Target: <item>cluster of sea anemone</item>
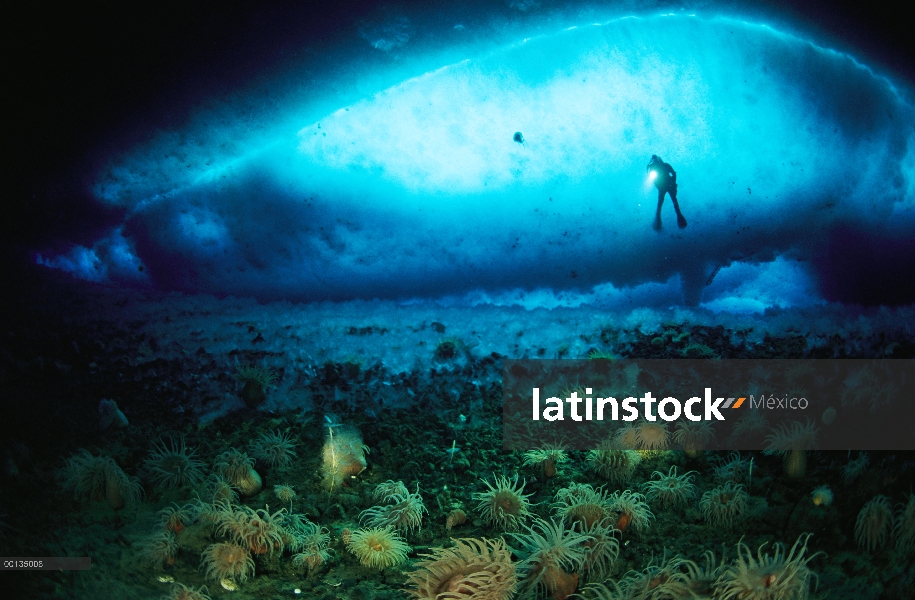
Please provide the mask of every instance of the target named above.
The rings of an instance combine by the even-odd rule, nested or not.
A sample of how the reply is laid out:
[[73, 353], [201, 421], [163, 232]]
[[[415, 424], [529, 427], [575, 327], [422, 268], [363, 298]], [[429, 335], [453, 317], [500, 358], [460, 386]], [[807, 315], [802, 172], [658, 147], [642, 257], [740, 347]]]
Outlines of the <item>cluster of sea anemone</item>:
[[383, 527], [390, 526], [398, 530], [411, 532], [422, 527], [422, 514], [427, 512], [417, 486], [417, 493], [410, 493], [402, 482], [389, 481], [379, 485], [374, 492], [375, 497], [383, 500], [386, 504], [375, 506], [360, 512], [359, 519], [371, 527]]
[[845, 381], [845, 387], [842, 392], [841, 403], [843, 407], [847, 406], [852, 407], [865, 403], [870, 404], [870, 412], [876, 412], [881, 409], [892, 404], [895, 398], [899, 397], [899, 388], [893, 381], [892, 377], [888, 375], [888, 368], [876, 361], [865, 366], [850, 374]]
[[285, 508], [272, 512], [268, 509], [256, 509], [243, 505], [235, 505], [231, 501], [218, 499], [210, 503], [198, 500], [196, 511], [200, 523], [209, 527], [213, 536], [223, 541], [210, 545], [204, 552], [202, 558], [207, 577], [221, 582], [223, 587], [232, 588], [252, 575], [255, 567], [254, 558], [260, 556], [277, 556], [286, 551], [293, 552], [292, 563], [311, 572], [330, 559], [326, 549], [330, 539], [326, 530], [311, 522], [303, 515], [288, 512]]
[[304, 568], [310, 573], [330, 559], [330, 555], [326, 549], [330, 541], [330, 537], [327, 530], [309, 521], [303, 515], [293, 514], [288, 516], [285, 527], [286, 533], [289, 538], [287, 545], [294, 554], [292, 558], [295, 566]]
[[737, 547], [737, 558], [729, 564], [717, 562], [712, 551], [703, 554], [703, 565], [679, 556], [651, 563], [641, 572], [630, 571], [619, 581], [585, 586], [593, 600], [660, 600], [714, 598], [718, 600], [806, 600], [817, 577], [808, 567], [808, 563], [823, 553], [807, 556], [807, 545], [811, 534], [802, 534], [788, 551], [782, 543], [774, 544], [772, 552], [764, 552], [767, 543], [759, 547], [755, 556], [749, 547], [739, 541]]
[[287, 509], [283, 509], [271, 514], [268, 510], [260, 509], [254, 510], [247, 506], [234, 506], [230, 505], [221, 510], [215, 524], [217, 535], [223, 536], [238, 544], [247, 548], [254, 554], [270, 554], [283, 551], [285, 544], [285, 532], [283, 526]]
[[713, 552], [707, 552], [703, 555], [704, 566], [680, 556], [669, 557], [663, 556], [660, 560], [654, 559], [641, 571], [630, 571], [617, 582], [608, 582], [586, 586], [595, 600], [654, 600], [711, 598], [714, 584], [723, 569], [722, 564], [716, 563]]

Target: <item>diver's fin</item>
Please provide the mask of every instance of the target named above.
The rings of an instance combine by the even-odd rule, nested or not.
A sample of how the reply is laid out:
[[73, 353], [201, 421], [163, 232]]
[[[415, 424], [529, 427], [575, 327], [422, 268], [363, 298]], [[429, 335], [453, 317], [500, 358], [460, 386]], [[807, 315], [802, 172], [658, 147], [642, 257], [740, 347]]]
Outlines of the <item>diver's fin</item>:
[[678, 228], [683, 229], [687, 227], [687, 222], [685, 218], [684, 218], [682, 214], [678, 214], [677, 217]]
[[653, 223], [652, 228], [656, 231], [660, 231], [662, 228], [662, 223], [660, 217], [661, 216], [656, 216], [656, 217]]

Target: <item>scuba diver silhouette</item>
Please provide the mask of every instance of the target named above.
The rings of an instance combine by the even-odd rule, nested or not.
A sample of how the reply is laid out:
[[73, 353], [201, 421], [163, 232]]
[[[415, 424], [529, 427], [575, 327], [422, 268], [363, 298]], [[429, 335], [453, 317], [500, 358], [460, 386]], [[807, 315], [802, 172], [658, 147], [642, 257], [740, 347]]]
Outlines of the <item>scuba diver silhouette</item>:
[[670, 165], [662, 161], [662, 159], [656, 155], [652, 155], [651, 159], [646, 168], [649, 172], [649, 176], [653, 177], [655, 186], [658, 190], [658, 201], [656, 215], [653, 225], [653, 229], [657, 231], [662, 228], [661, 217], [661, 211], [664, 200], [665, 194], [669, 194], [671, 198], [677, 217], [677, 222], [680, 229], [687, 227], [687, 222], [680, 210], [677, 198], [677, 192], [676, 173]]

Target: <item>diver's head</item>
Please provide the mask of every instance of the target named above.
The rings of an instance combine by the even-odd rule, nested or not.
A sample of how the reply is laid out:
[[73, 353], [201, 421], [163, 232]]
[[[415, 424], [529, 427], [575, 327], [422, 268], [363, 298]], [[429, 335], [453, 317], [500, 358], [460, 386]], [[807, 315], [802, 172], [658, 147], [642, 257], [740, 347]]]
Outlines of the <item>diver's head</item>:
[[663, 162], [662, 161], [661, 158], [656, 155], [652, 155], [647, 167], [649, 170], [652, 166], [659, 165]]

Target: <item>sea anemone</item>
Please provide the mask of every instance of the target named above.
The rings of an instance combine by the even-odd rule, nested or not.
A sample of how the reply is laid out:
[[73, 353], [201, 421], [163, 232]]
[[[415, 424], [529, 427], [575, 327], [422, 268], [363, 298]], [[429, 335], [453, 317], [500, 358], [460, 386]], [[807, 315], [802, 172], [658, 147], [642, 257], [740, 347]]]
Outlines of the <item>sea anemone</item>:
[[557, 502], [553, 505], [558, 517], [571, 525], [577, 522], [581, 523], [583, 527], [588, 527], [611, 516], [610, 504], [606, 493], [602, 488], [594, 489], [591, 485], [573, 483], [569, 487], [559, 490], [556, 495]]
[[866, 452], [862, 452], [854, 459], [849, 461], [842, 469], [842, 475], [843, 481], [847, 486], [865, 471], [869, 463], [869, 458]]
[[831, 505], [833, 498], [833, 494], [829, 486], [826, 485], [815, 488], [811, 493], [812, 501], [815, 506], [823, 506], [825, 507]]
[[566, 529], [563, 521], [545, 521], [537, 518], [532, 527], [524, 526], [528, 533], [512, 533], [511, 536], [520, 543], [520, 547], [512, 550], [523, 559], [518, 566], [518, 572], [524, 584], [525, 590], [544, 589], [556, 600], [563, 600], [574, 593], [577, 588], [579, 577], [578, 572], [583, 569], [587, 553], [584, 545], [590, 538], [574, 529]]
[[348, 550], [357, 557], [362, 565], [370, 568], [381, 569], [393, 567], [401, 564], [407, 560], [407, 554], [411, 549], [391, 527], [359, 529], [351, 532], [345, 544]]
[[780, 543], [774, 545], [775, 554], [763, 553], [764, 544], [759, 547], [755, 559], [749, 547], [741, 542], [737, 544], [738, 559], [724, 571], [716, 584], [716, 598], [723, 600], [805, 600], [809, 597], [810, 580], [818, 578], [806, 565], [822, 552], [818, 552], [806, 558], [807, 544], [812, 534], [807, 533], [800, 536], [786, 555], [784, 545]]
[[517, 585], [515, 565], [511, 559], [511, 552], [507, 549], [503, 540], [471, 539], [456, 539], [454, 548], [434, 548], [431, 554], [422, 555], [424, 559], [416, 564], [416, 570], [409, 572], [407, 584], [412, 586], [404, 591], [416, 600], [497, 600], [507, 600], [513, 596]]
[[545, 444], [539, 449], [528, 451], [524, 453], [524, 466], [541, 465], [545, 477], [549, 478], [555, 476], [556, 472], [556, 467], [567, 460], [567, 456], [565, 452], [565, 446], [562, 444]]
[[621, 449], [634, 450], [639, 447], [638, 434], [638, 430], [636, 424], [626, 424], [617, 430], [612, 439], [612, 447]]
[[669, 439], [669, 432], [666, 427], [666, 423], [645, 421], [642, 421], [636, 424], [636, 438], [638, 445], [636, 449], [652, 451], [653, 450], [663, 450], [668, 447]]
[[792, 479], [802, 479], [806, 473], [807, 460], [805, 451], [817, 448], [818, 429], [812, 421], [808, 420], [805, 426], [798, 421], [791, 421], [789, 425], [782, 423], [767, 436], [765, 454], [777, 454], [784, 457], [784, 466], [786, 475]]
[[140, 550], [140, 559], [146, 565], [154, 569], [160, 569], [167, 565], [173, 565], [177, 556], [178, 546], [175, 534], [169, 531], [162, 530], [145, 539]]
[[266, 400], [266, 388], [277, 378], [272, 369], [266, 366], [262, 367], [252, 365], [250, 366], [239, 366], [234, 378], [244, 385], [240, 394], [243, 401], [249, 406], [256, 406], [262, 403]]
[[293, 553], [293, 565], [303, 567], [311, 572], [330, 559], [330, 554], [326, 549], [330, 539], [327, 530], [309, 521], [302, 515], [295, 514], [287, 517], [285, 524], [286, 531], [291, 539], [289, 546]]
[[604, 585], [591, 585], [587, 588], [595, 594], [595, 600], [670, 600], [712, 598], [714, 584], [723, 570], [723, 566], [716, 562], [713, 552], [706, 552], [703, 556], [705, 560], [705, 568], [692, 561], [677, 555], [667, 560], [666, 553], [657, 563], [653, 558], [646, 568], [639, 572], [631, 571], [614, 586], [613, 592]]
[[730, 452], [726, 460], [718, 458], [719, 464], [714, 467], [715, 476], [718, 481], [725, 482], [741, 483], [748, 479], [750, 467], [750, 461], [742, 458], [740, 452]]
[[683, 505], [694, 499], [697, 495], [696, 486], [690, 482], [696, 472], [692, 471], [677, 476], [677, 466], [671, 466], [667, 475], [659, 471], [655, 471], [651, 477], [657, 476], [660, 480], [647, 482], [644, 486], [648, 500], [656, 502], [662, 507]]
[[198, 497], [195, 503], [195, 511], [200, 522], [212, 525], [216, 525], [229, 515], [233, 514], [234, 510], [232, 503], [227, 500], [216, 499], [212, 502], [206, 502]]
[[216, 526], [216, 532], [249, 549], [256, 555], [278, 552], [282, 552], [285, 544], [286, 533], [281, 525], [285, 518], [286, 508], [271, 514], [268, 510], [261, 509], [255, 510], [245, 506], [240, 506], [221, 511]]
[[290, 502], [290, 512], [292, 509], [292, 501], [297, 495], [293, 487], [286, 485], [276, 485], [274, 488], [274, 495], [282, 502]]
[[238, 450], [232, 448], [217, 457], [214, 467], [218, 475], [239, 489], [240, 493], [248, 498], [255, 495], [262, 489], [262, 481], [260, 476], [254, 468], [254, 460]]
[[149, 473], [149, 478], [157, 488], [166, 489], [197, 485], [203, 478], [202, 470], [205, 465], [194, 457], [196, 451], [186, 447], [184, 436], [182, 436], [179, 444], [169, 437], [167, 446], [164, 439], [160, 439], [158, 444], [154, 443], [152, 452], [145, 462], [145, 466]]
[[894, 519], [893, 536], [895, 540], [896, 547], [905, 554], [912, 554], [915, 549], [915, 495], [910, 494], [906, 503], [897, 505], [898, 511]]
[[655, 518], [645, 501], [645, 496], [628, 490], [614, 492], [608, 498], [609, 508], [616, 520], [614, 527], [623, 533], [631, 529], [635, 533], [640, 533], [649, 529], [651, 519]]
[[322, 450], [323, 463], [322, 470], [324, 475], [323, 482], [325, 487], [332, 491], [339, 488], [347, 478], [361, 473], [367, 466], [365, 455], [369, 450], [364, 444], [360, 433], [354, 429], [336, 425], [328, 428], [328, 435]]
[[604, 440], [597, 449], [589, 451], [587, 455], [587, 466], [601, 477], [607, 480], [614, 485], [620, 485], [626, 483], [632, 475], [641, 459], [637, 451], [618, 449], [611, 440]]
[[893, 525], [893, 514], [892, 507], [887, 497], [883, 495], [878, 495], [866, 504], [858, 514], [855, 527], [855, 539], [858, 545], [871, 552], [885, 545]]
[[579, 531], [589, 539], [582, 544], [586, 555], [583, 570], [590, 580], [602, 580], [609, 576], [611, 569], [619, 554], [619, 540], [617, 536], [619, 532], [613, 526], [612, 519], [605, 519], [588, 525], [584, 524], [580, 526]]
[[205, 577], [216, 581], [227, 579], [232, 581], [243, 582], [250, 576], [254, 574], [255, 564], [248, 549], [233, 543], [217, 543], [209, 546], [203, 551], [201, 567], [205, 567]]
[[692, 422], [694, 421], [682, 421], [678, 425], [673, 435], [674, 441], [681, 445], [687, 457], [696, 458], [704, 451], [707, 445], [715, 436], [710, 423], [706, 421]]
[[842, 406], [856, 406], [861, 403], [869, 403], [871, 413], [875, 412], [879, 409], [892, 404], [894, 399], [899, 396], [899, 388], [888, 375], [887, 368], [874, 362], [849, 375], [845, 382], [845, 387], [843, 391], [841, 400]]
[[197, 514], [197, 507], [193, 504], [188, 504], [181, 506], [175, 504], [174, 507], [167, 507], [159, 511], [160, 524], [164, 530], [177, 534], [184, 530], [189, 523], [193, 522]]
[[759, 409], [750, 409], [745, 415], [736, 421], [729, 440], [746, 442], [746, 440], [758, 440], [763, 437], [767, 430], [768, 426], [767, 420]]
[[203, 494], [205, 498], [209, 498], [213, 502], [220, 502], [237, 503], [239, 499], [239, 495], [233, 484], [227, 481], [222, 477], [216, 474], [211, 474], [205, 483]]
[[380, 506], [376, 506], [362, 511], [359, 516], [360, 521], [365, 521], [370, 527], [381, 527], [390, 526], [398, 530], [411, 531], [421, 528], [422, 515], [426, 511], [417, 486], [417, 493], [396, 494], [386, 495], [386, 501], [391, 504]]
[[388, 481], [378, 484], [373, 491], [373, 497], [384, 502], [388, 501], [392, 496], [404, 496], [410, 494], [405, 484], [401, 481], [388, 480]]
[[279, 432], [270, 432], [262, 435], [250, 445], [250, 451], [254, 458], [261, 461], [271, 467], [282, 467], [290, 465], [296, 456], [294, 449], [295, 444], [291, 437]]
[[62, 472], [64, 489], [72, 489], [76, 499], [86, 499], [97, 501], [106, 498], [113, 509], [118, 510], [127, 503], [138, 502], [144, 493], [138, 478], [127, 476], [111, 457], [95, 456], [82, 448], [77, 454], [68, 459]]
[[484, 522], [507, 531], [517, 530], [519, 525], [524, 521], [529, 514], [529, 503], [527, 499], [530, 495], [523, 495], [525, 481], [518, 487], [518, 479], [517, 475], [511, 480], [503, 476], [495, 476], [495, 485], [483, 480], [488, 489], [484, 492], [474, 494], [472, 499], [480, 501], [477, 507]]
[[84, 449], [80, 449], [78, 453], [67, 460], [61, 474], [64, 488], [73, 490], [75, 500], [86, 499], [99, 501], [104, 498], [107, 476], [110, 466], [114, 461], [108, 457], [93, 455]]
[[749, 505], [749, 497], [742, 484], [735, 485], [731, 481], [704, 493], [700, 501], [699, 505], [706, 523], [713, 527], [731, 527], [743, 517]]
[[173, 585], [169, 594], [161, 597], [161, 600], [211, 600], [208, 589], [205, 585], [199, 588], [188, 587], [180, 583], [175, 582]]

